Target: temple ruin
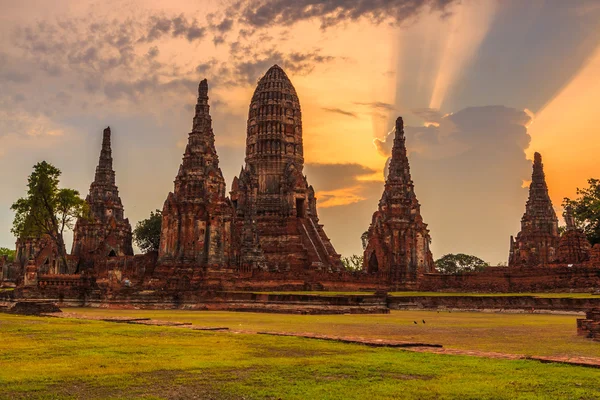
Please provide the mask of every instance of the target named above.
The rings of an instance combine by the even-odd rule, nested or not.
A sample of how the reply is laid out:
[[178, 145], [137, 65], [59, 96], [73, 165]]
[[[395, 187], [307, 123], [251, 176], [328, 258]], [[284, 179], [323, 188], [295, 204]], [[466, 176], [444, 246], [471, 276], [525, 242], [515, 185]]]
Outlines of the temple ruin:
[[78, 220], [75, 227], [72, 254], [78, 258], [87, 268], [92, 268], [96, 258], [108, 258], [120, 256], [133, 256], [132, 237], [132, 230], [128, 219], [124, 218], [124, 208], [116, 185], [113, 164], [111, 142], [111, 130], [108, 126], [103, 132], [102, 147], [94, 180], [91, 184], [86, 200], [89, 207], [89, 216]]
[[382, 195], [367, 232], [362, 237], [364, 245], [363, 269], [359, 271], [346, 270], [318, 218], [316, 193], [303, 173], [304, 162], [301, 106], [297, 93], [285, 72], [276, 64], [260, 79], [250, 102], [246, 135], [245, 161], [239, 175], [233, 179], [229, 198], [216, 150], [209, 103], [208, 81], [200, 81], [192, 127], [173, 188], [164, 201], [159, 251], [133, 256], [131, 224], [124, 216], [124, 209], [115, 181], [113, 165], [110, 128], [104, 129], [99, 162], [86, 200], [91, 215], [76, 222], [72, 252], [63, 261], [54, 242], [47, 237], [18, 238], [16, 262], [0, 261], [1, 280], [17, 286], [21, 295], [34, 298], [111, 299], [155, 307], [176, 307], [182, 304], [196, 304], [202, 296], [217, 292], [291, 290], [384, 291], [391, 290], [540, 291], [579, 287], [587, 289], [600, 286], [600, 278], [596, 270], [600, 262], [600, 245], [591, 247], [584, 234], [576, 225], [569, 210], [565, 210], [566, 230], [559, 235], [558, 220], [549, 196], [540, 153], [535, 154], [529, 195], [519, 234], [510, 241], [509, 267], [488, 268], [482, 272], [451, 276], [436, 273], [430, 246], [431, 238], [423, 219], [411, 176], [402, 117], [397, 119], [391, 158]]
[[529, 197], [526, 204], [526, 209], [521, 221], [521, 230], [515, 238], [510, 238], [509, 267], [526, 266], [540, 266], [547, 265], [556, 261], [556, 253], [560, 237], [558, 227], [558, 220], [549, 195], [544, 173], [541, 153], [536, 152], [534, 156], [532, 179], [529, 189]]
[[174, 191], [169, 193], [163, 207], [160, 245], [158, 257], [159, 267], [156, 271], [157, 278], [168, 276], [178, 276], [184, 280], [199, 280], [207, 268], [226, 268], [235, 264], [236, 254], [232, 246], [232, 223], [233, 213], [230, 200], [225, 196], [226, 184], [219, 166], [208, 101], [208, 84], [206, 79], [199, 84], [197, 103], [191, 131], [188, 136], [188, 141], [179, 170], [174, 183]]
[[260, 79], [251, 101], [248, 118], [245, 165], [233, 182], [231, 197], [236, 216], [236, 225], [241, 234], [242, 266], [248, 269], [260, 268], [273, 271], [295, 271], [307, 269], [334, 271], [340, 271], [342, 267], [340, 259], [319, 222], [314, 191], [303, 174], [304, 165], [301, 108], [295, 88], [283, 70], [276, 64]]
[[378, 274], [384, 277], [391, 284], [414, 285], [422, 273], [432, 273], [435, 269], [432, 254], [429, 247], [431, 240], [427, 226], [423, 221], [420, 211], [420, 205], [415, 194], [413, 182], [411, 178], [404, 133], [403, 119], [399, 117], [396, 121], [395, 134], [388, 174], [378, 210], [373, 214], [372, 221], [366, 236], [366, 247], [364, 253], [364, 270], [370, 274]]

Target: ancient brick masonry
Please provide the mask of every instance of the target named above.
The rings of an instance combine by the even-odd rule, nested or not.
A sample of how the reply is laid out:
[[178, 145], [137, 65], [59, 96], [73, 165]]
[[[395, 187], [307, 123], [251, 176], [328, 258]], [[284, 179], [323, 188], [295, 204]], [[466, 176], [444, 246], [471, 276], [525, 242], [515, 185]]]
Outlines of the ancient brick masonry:
[[296, 90], [283, 70], [275, 64], [260, 80], [251, 101], [248, 120], [245, 165], [233, 182], [231, 197], [235, 210], [238, 230], [241, 234], [241, 264], [244, 269], [267, 269], [273, 271], [302, 271], [308, 269], [330, 271], [341, 270], [340, 256], [336, 252], [319, 222], [314, 191], [303, 174], [303, 151], [301, 109]]
[[570, 208], [567, 208], [564, 213], [564, 217], [566, 224], [566, 230], [561, 236], [559, 241], [556, 261], [560, 263], [571, 264], [576, 264], [586, 262], [590, 259], [591, 246], [584, 232], [576, 227], [575, 221]]
[[393, 284], [401, 284], [406, 288], [408, 284], [416, 282], [419, 276], [424, 273], [434, 272], [434, 265], [432, 255], [429, 247], [431, 239], [426, 225], [423, 221], [420, 211], [420, 205], [416, 197], [408, 160], [402, 118], [396, 120], [396, 128], [391, 160], [389, 166], [389, 172], [383, 193], [379, 203], [379, 209], [373, 214], [372, 221], [366, 236], [366, 246], [364, 254], [364, 269], [370, 274], [379, 274]]
[[124, 218], [124, 210], [115, 181], [115, 174], [112, 163], [111, 134], [110, 126], [103, 131], [102, 149], [100, 154], [99, 163], [96, 169], [95, 178], [90, 187], [89, 193], [86, 199], [90, 209], [89, 219], [78, 219], [75, 227], [72, 254], [79, 257], [80, 261], [86, 262], [98, 257], [104, 257], [129, 256], [133, 255], [131, 226], [128, 219]]
[[516, 238], [511, 237], [510, 245], [509, 262], [509, 267], [522, 266], [541, 266], [556, 262], [556, 253], [559, 241], [558, 220], [550, 199], [543, 169], [542, 158], [539, 153], [535, 153], [534, 158], [532, 180], [529, 190], [529, 196], [526, 206], [526, 210], [521, 221], [521, 229]]
[[600, 309], [596, 308], [586, 312], [586, 319], [577, 319], [577, 331], [578, 335], [588, 337], [600, 342]]
[[[225, 195], [226, 185], [219, 165], [208, 101], [208, 83], [204, 79], [199, 86], [198, 97], [192, 130], [188, 137], [188, 141], [181, 166], [175, 180], [173, 192], [169, 194], [164, 204], [159, 257], [159, 265], [178, 265], [185, 264], [192, 265], [196, 269], [225, 267], [235, 263], [235, 256], [231, 241], [232, 207]], [[161, 275], [161, 268], [156, 272]]]

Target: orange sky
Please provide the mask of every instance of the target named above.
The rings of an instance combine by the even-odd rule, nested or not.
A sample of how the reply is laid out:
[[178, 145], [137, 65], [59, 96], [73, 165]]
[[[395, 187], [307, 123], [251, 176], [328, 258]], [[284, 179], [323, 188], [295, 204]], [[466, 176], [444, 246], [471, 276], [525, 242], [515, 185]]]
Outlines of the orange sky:
[[[267, 20], [252, 18], [254, 0], [235, 10], [228, 1], [113, 1], [92, 3], [65, 1], [50, 6], [46, 1], [26, 0], [17, 3], [0, 0], [3, 12], [0, 18], [0, 165], [4, 181], [0, 205], [0, 246], [12, 247], [10, 204], [22, 194], [32, 164], [45, 158], [63, 170], [63, 183], [86, 194], [96, 166], [102, 129], [109, 124], [113, 130], [115, 167], [126, 214], [134, 224], [162, 205], [176, 173], [191, 124], [197, 82], [207, 76], [217, 148], [228, 185], [243, 163], [247, 109], [257, 79], [275, 62], [283, 66], [298, 91], [303, 113], [306, 174], [317, 190], [321, 220], [338, 251], [345, 255], [361, 252], [360, 235], [367, 229], [382, 191], [387, 137], [397, 116], [404, 116], [413, 176], [423, 215], [431, 230], [435, 259], [449, 252], [470, 252], [494, 263], [506, 260], [509, 235], [517, 233], [527, 192], [520, 184], [529, 178], [532, 152], [542, 152], [552, 199], [559, 214], [562, 197], [571, 195], [591, 177], [600, 177], [597, 105], [600, 101], [600, 8], [595, 1], [578, 0], [570, 2], [466, 0], [433, 12], [427, 4], [407, 12], [405, 0], [364, 3], [360, 11], [347, 1], [332, 12], [312, 8], [298, 9], [306, 0], [272, 2]], [[525, 130], [527, 108], [535, 115]], [[379, 152], [372, 140], [382, 140]], [[231, 19], [231, 26], [217, 25]]]

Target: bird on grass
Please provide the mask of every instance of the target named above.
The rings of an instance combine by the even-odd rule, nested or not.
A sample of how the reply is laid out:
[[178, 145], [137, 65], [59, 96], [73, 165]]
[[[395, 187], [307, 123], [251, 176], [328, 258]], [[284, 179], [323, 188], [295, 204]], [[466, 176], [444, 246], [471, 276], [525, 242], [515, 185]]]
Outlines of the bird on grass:
[[424, 325], [426, 323], [424, 319], [423, 318], [422, 322]]
[[413, 320], [414, 324], [418, 324], [415, 320], [414, 322]]

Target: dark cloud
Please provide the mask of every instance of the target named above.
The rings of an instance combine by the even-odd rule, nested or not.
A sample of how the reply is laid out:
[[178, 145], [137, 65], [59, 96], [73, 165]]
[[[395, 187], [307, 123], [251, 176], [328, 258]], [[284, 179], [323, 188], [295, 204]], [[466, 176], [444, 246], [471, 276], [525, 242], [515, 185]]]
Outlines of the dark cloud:
[[233, 19], [229, 18], [225, 18], [222, 22], [215, 26], [216, 30], [222, 33], [225, 33], [231, 30], [233, 26]]
[[421, 118], [426, 123], [441, 123], [444, 116], [440, 113], [438, 109], [426, 108], [419, 108], [421, 109], [416, 109], [410, 110], [413, 114]]
[[382, 102], [354, 102], [354, 104], [369, 107], [375, 110], [393, 111], [396, 109], [394, 105], [388, 103]]
[[357, 114], [353, 113], [354, 112], [347, 111], [337, 108], [329, 108], [323, 107], [322, 109], [327, 112], [340, 114], [346, 116], [357, 118], [358, 117]]
[[[426, 157], [437, 159], [455, 155], [475, 149], [498, 152], [505, 148], [522, 152], [528, 147], [530, 139], [526, 126], [532, 119], [525, 111], [501, 106], [484, 106], [482, 107], [470, 107], [455, 113], [441, 116], [437, 110], [427, 109], [412, 111], [423, 118], [424, 122], [435, 123], [434, 125], [415, 127], [409, 126], [405, 127], [409, 150], [416, 152]], [[381, 154], [389, 156], [395, 131], [391, 130], [383, 140], [375, 139], [374, 143]]]
[[204, 63], [199, 64], [196, 68], [196, 72], [202, 75], [204, 75], [212, 68], [217, 64], [217, 60], [213, 59], [209, 61]]
[[244, 2], [239, 1], [229, 8], [236, 11], [238, 8], [241, 22], [251, 27], [260, 28], [275, 26], [287, 26], [302, 21], [314, 19], [320, 20], [322, 29], [349, 21], [354, 21], [363, 18], [377, 24], [388, 20], [399, 23], [415, 18], [423, 11], [438, 11], [442, 13], [448, 13], [447, 9], [450, 4], [459, 2], [456, 0], [329, 0], [325, 1], [305, 0], [252, 0]]
[[354, 163], [338, 164], [306, 163], [305, 169], [309, 182], [317, 191], [331, 191], [341, 189], [355, 185], [359, 182], [357, 178], [374, 174], [376, 171], [364, 165]]
[[317, 65], [327, 63], [335, 59], [335, 57], [321, 55], [320, 49], [305, 53], [299, 52], [293, 52], [289, 54], [285, 54], [273, 48], [257, 54], [251, 46], [246, 46], [242, 45], [238, 42], [234, 42], [231, 46], [232, 56], [237, 59], [233, 63], [232, 75], [230, 78], [230, 84], [249, 84], [254, 85], [258, 80], [272, 65], [277, 64], [281, 66], [289, 73], [297, 75], [305, 75], [311, 73]]
[[147, 33], [137, 40], [148, 42], [151, 42], [159, 39], [166, 35], [170, 35], [173, 37], [185, 37], [189, 42], [203, 38], [206, 34], [206, 27], [200, 26], [196, 18], [190, 21], [182, 14], [174, 17], [160, 16], [151, 16], [147, 24]]

